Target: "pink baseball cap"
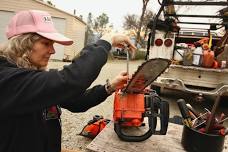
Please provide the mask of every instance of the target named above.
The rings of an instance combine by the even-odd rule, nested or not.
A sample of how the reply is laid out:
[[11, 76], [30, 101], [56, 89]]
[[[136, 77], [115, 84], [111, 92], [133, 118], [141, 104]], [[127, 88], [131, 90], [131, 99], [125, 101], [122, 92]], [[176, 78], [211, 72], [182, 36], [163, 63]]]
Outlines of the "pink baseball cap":
[[21, 11], [17, 13], [16, 14], [10, 21], [10, 22], [7, 27], [6, 31], [6, 35], [8, 39], [9, 39], [14, 36], [26, 33], [36, 33], [46, 38], [54, 41], [57, 43], [64, 45], [69, 45], [73, 44], [73, 43], [72, 39], [70, 39], [59, 33], [58, 32], [55, 28], [50, 14], [44, 11], [36, 10], [27, 10], [25, 11]]

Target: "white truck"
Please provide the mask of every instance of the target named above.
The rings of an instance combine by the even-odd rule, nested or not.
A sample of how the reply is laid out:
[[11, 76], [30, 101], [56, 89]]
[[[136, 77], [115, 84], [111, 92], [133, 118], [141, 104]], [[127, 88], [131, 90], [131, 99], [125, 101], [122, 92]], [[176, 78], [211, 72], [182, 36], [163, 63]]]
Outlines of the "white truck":
[[[191, 30], [185, 31], [178, 25], [183, 24], [195, 24], [212, 25], [209, 27], [213, 28], [225, 26], [226, 34], [223, 38], [213, 35], [213, 46], [215, 46], [219, 41], [223, 41], [223, 52], [227, 52], [228, 57], [228, 22], [218, 23], [205, 23], [183, 22], [177, 21], [173, 31], [169, 27], [165, 29], [160, 27], [163, 25], [159, 19], [160, 14], [164, 9], [164, 17], [192, 17], [201, 18], [205, 17], [208, 18], [212, 18], [219, 17], [227, 21], [228, 16], [198, 15], [188, 15], [172, 13], [167, 6], [173, 5], [212, 5], [220, 5], [227, 6], [227, 1], [215, 3], [207, 2], [176, 2], [173, 0], [163, 0], [161, 7], [157, 15], [150, 24], [151, 31], [148, 43], [151, 46], [147, 48], [148, 54], [147, 58], [164, 58], [172, 60], [172, 63], [168, 69], [152, 83], [151, 87], [160, 93], [160, 89], [165, 88], [179, 90], [199, 95], [198, 99], [202, 99], [201, 96], [205, 95], [216, 96], [220, 92], [226, 92], [222, 95], [228, 95], [228, 66], [213, 68], [206, 68], [195, 62], [202, 61], [202, 54], [197, 54], [196, 51], [192, 51], [193, 58], [192, 63], [183, 66], [183, 57], [185, 50], [179, 48], [184, 48], [183, 45], [187, 45], [192, 44], [197, 41], [203, 38], [208, 37], [208, 30], [212, 33], [212, 29], [203, 29], [197, 31], [194, 27]], [[225, 57], [223, 64], [228, 63], [228, 58]], [[180, 27], [179, 32], [177, 32], [176, 27]], [[167, 21], [163, 23], [167, 25]], [[169, 25], [173, 26], [173, 22]], [[197, 59], [201, 58], [201, 60]], [[228, 14], [227, 8], [226, 9]]]

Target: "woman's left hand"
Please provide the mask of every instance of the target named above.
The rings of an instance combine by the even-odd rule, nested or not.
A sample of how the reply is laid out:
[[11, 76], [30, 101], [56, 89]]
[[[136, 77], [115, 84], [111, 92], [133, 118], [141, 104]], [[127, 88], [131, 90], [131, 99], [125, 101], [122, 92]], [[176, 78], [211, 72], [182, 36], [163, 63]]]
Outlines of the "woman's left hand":
[[116, 90], [118, 89], [122, 89], [122, 88], [126, 87], [128, 79], [129, 79], [129, 75], [127, 75], [127, 72], [122, 72], [120, 73], [112, 80], [110, 82], [111, 87]]

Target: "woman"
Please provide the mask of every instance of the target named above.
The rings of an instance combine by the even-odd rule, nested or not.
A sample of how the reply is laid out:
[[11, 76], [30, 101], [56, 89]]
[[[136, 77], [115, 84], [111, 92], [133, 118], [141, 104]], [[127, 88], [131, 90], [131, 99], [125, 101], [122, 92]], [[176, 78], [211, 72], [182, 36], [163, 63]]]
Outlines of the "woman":
[[106, 63], [108, 53], [112, 46], [118, 46], [129, 45], [132, 51], [135, 49], [128, 37], [121, 35], [116, 35], [112, 37], [104, 36], [94, 44], [89, 45], [84, 48], [79, 58], [73, 60], [72, 64], [66, 66], [60, 71], [55, 70], [47, 71], [44, 70], [48, 63], [50, 56], [55, 53], [53, 43], [57, 43], [65, 45], [71, 45], [73, 41], [58, 33], [55, 29], [52, 22], [51, 17], [47, 12], [34, 10], [18, 12], [11, 20], [6, 31], [8, 42], [0, 52], [0, 105], [0, 152], [61, 152], [61, 134], [60, 117], [61, 113], [60, 106], [74, 112], [82, 112], [104, 101], [108, 96], [112, 94], [116, 87], [122, 87], [128, 76], [124, 73], [120, 74], [108, 84], [95, 86], [90, 89], [87, 89], [97, 77], [102, 67]]

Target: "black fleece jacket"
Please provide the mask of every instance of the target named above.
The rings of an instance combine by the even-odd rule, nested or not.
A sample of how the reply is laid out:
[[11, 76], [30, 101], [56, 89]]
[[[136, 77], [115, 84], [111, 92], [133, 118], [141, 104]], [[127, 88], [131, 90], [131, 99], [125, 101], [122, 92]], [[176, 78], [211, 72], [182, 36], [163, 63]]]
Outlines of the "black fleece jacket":
[[0, 152], [60, 152], [61, 148], [61, 127], [58, 119], [50, 120], [45, 120], [43, 116], [43, 111], [48, 107], [55, 105], [59, 105], [73, 112], [83, 112], [92, 107], [97, 105], [106, 99], [108, 95], [103, 85], [97, 85], [90, 89], [87, 89], [97, 77], [103, 65], [106, 63], [108, 51], [111, 49], [111, 45], [107, 42], [103, 40], [99, 40], [96, 44], [90, 45], [83, 49], [80, 57], [74, 60], [70, 65], [66, 66], [60, 71], [55, 70], [47, 71], [31, 70], [23, 68], [19, 68], [15, 65], [9, 62], [5, 58], [0, 58]]

